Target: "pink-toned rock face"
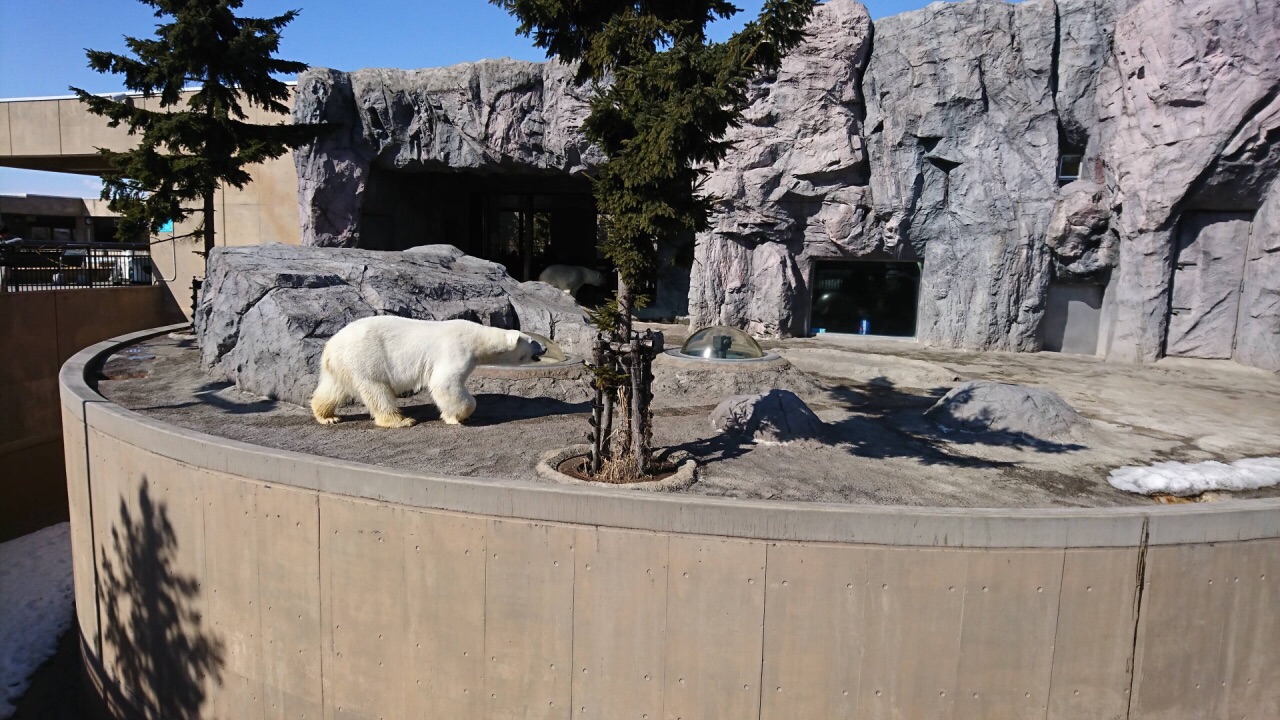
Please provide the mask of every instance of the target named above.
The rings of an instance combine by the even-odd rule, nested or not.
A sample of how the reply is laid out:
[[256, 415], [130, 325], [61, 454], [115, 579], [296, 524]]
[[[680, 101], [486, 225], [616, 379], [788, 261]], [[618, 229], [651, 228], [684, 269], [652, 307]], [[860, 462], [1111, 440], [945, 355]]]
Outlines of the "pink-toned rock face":
[[870, 51], [871, 20], [864, 6], [852, 0], [833, 0], [814, 9], [806, 41], [786, 58], [777, 74], [754, 83], [742, 126], [725, 138], [735, 143], [732, 153], [708, 176], [703, 190], [718, 199], [710, 231], [699, 236], [690, 292], [690, 312], [696, 325], [727, 323], [762, 336], [803, 334], [807, 300], [803, 267], [810, 257], [874, 251], [879, 243], [870, 231], [866, 148], [861, 133], [862, 96], [860, 80]]
[[[709, 230], [698, 237], [692, 264], [675, 242], [661, 251], [678, 262], [663, 275], [668, 290], [688, 279], [688, 311], [695, 326], [727, 323], [763, 337], [806, 333], [816, 260], [921, 261], [915, 329], [922, 343], [980, 350], [1039, 350], [1051, 284], [1086, 284], [1100, 297], [1096, 347], [1110, 360], [1148, 362], [1167, 354], [1222, 358], [1280, 371], [1280, 126], [1280, 3], [1275, 0], [987, 0], [942, 3], [874, 22], [857, 0], [832, 0], [816, 7], [806, 42], [789, 56], [776, 74], [758, 79], [728, 157], [708, 174], [703, 190], [716, 199]], [[296, 153], [305, 243], [348, 246], [360, 242], [361, 204], [385, 166], [409, 171], [431, 167], [588, 173], [602, 159], [578, 134], [590, 89], [573, 87], [563, 66], [490, 61], [425, 71], [310, 71], [299, 80], [296, 118], [341, 122], [342, 130]]]
[[361, 212], [372, 168], [399, 169], [429, 166], [492, 171], [513, 166], [578, 174], [602, 158], [578, 131], [588, 112], [588, 89], [573, 86], [571, 71], [558, 62], [540, 63], [501, 59], [419, 70], [367, 69], [348, 73], [315, 67], [299, 76], [293, 117], [300, 122], [331, 122], [336, 129], [295, 152], [303, 245], [354, 247], [359, 244]]
[[[1188, 221], [1187, 214], [1204, 210], [1252, 213], [1260, 208], [1280, 169], [1280, 29], [1280, 3], [1250, 0], [1142, 0], [1133, 4], [1116, 23], [1113, 52], [1101, 75], [1097, 92], [1102, 153], [1120, 213], [1112, 223], [1120, 232], [1120, 260], [1115, 279], [1115, 324], [1109, 340], [1109, 358], [1145, 362], [1160, 356], [1165, 343], [1171, 294], [1176, 295], [1174, 265], [1186, 263], [1179, 259], [1179, 224]], [[1254, 297], [1276, 292], [1279, 279], [1251, 279], [1268, 287], [1245, 287], [1245, 294]], [[1179, 323], [1215, 322], [1206, 309], [1183, 308], [1196, 316]], [[1257, 322], [1276, 326], [1277, 310], [1256, 309]], [[1239, 242], [1248, 243], [1259, 234], [1255, 231], [1239, 234]], [[1257, 334], [1248, 320], [1242, 328], [1248, 337]], [[1182, 245], [1194, 245], [1194, 238], [1186, 238]]]

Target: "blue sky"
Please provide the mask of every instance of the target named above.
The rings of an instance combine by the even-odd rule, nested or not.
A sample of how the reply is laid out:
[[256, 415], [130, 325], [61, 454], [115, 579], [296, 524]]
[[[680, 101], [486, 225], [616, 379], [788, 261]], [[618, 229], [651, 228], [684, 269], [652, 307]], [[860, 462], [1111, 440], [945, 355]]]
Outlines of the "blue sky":
[[[242, 13], [260, 16], [274, 15], [292, 8], [302, 8], [301, 16], [285, 30], [280, 56], [312, 65], [350, 70], [366, 67], [432, 67], [485, 58], [544, 59], [543, 53], [514, 32], [516, 24], [507, 14], [483, 0], [423, 0], [397, 3], [391, 0], [246, 0]], [[97, 74], [86, 67], [84, 48], [124, 51], [123, 35], [149, 37], [156, 22], [149, 7], [131, 0], [0, 0], [0, 24], [5, 39], [0, 44], [0, 98], [66, 95], [71, 84], [96, 93], [123, 89], [117, 77]], [[0, 168], [0, 192], [97, 196], [99, 184], [92, 178]], [[925, 7], [929, 0], [863, 0], [874, 18]], [[743, 12], [715, 28], [714, 34], [723, 38], [759, 10], [761, 0], [736, 0]]]

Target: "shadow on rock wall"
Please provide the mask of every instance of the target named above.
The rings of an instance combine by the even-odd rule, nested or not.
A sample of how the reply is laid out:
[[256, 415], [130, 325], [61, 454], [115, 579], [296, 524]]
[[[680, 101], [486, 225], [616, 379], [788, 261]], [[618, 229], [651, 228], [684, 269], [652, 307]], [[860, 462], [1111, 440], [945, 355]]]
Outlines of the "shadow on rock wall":
[[100, 588], [104, 651], [109, 669], [120, 686], [142, 694], [131, 699], [133, 704], [158, 717], [173, 718], [197, 717], [207, 698], [207, 687], [221, 679], [224, 656], [223, 642], [202, 630], [203, 618], [198, 608], [200, 591], [198, 579], [180, 572], [175, 566], [177, 541], [164, 504], [154, 502], [145, 477], [136, 500], [136, 515], [125, 498], [121, 498], [118, 523], [112, 528], [111, 551], [102, 550]]

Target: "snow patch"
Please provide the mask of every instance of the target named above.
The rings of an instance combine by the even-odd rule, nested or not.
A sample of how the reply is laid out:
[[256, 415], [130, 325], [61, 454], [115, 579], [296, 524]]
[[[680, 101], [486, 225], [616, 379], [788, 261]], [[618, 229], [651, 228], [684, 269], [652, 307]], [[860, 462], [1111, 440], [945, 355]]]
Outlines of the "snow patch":
[[35, 670], [56, 651], [58, 639], [72, 624], [74, 609], [69, 523], [64, 522], [0, 544], [0, 720], [11, 717], [16, 710], [14, 703], [23, 695]]
[[1124, 491], [1148, 495], [1160, 493], [1178, 496], [1191, 496], [1214, 490], [1239, 491], [1280, 485], [1280, 457], [1266, 457], [1239, 460], [1229, 464], [1216, 461], [1209, 461], [1197, 463], [1164, 462], [1145, 467], [1125, 467], [1112, 470], [1107, 481], [1113, 486]]

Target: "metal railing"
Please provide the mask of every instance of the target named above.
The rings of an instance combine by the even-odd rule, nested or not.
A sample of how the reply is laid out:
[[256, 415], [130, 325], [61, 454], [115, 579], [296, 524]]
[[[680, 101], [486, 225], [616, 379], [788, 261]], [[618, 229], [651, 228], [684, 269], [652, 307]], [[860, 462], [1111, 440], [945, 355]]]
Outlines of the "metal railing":
[[0, 292], [25, 291], [70, 288], [93, 288], [153, 284], [155, 275], [151, 261], [149, 244], [143, 243], [88, 243], [9, 240], [0, 242]]

